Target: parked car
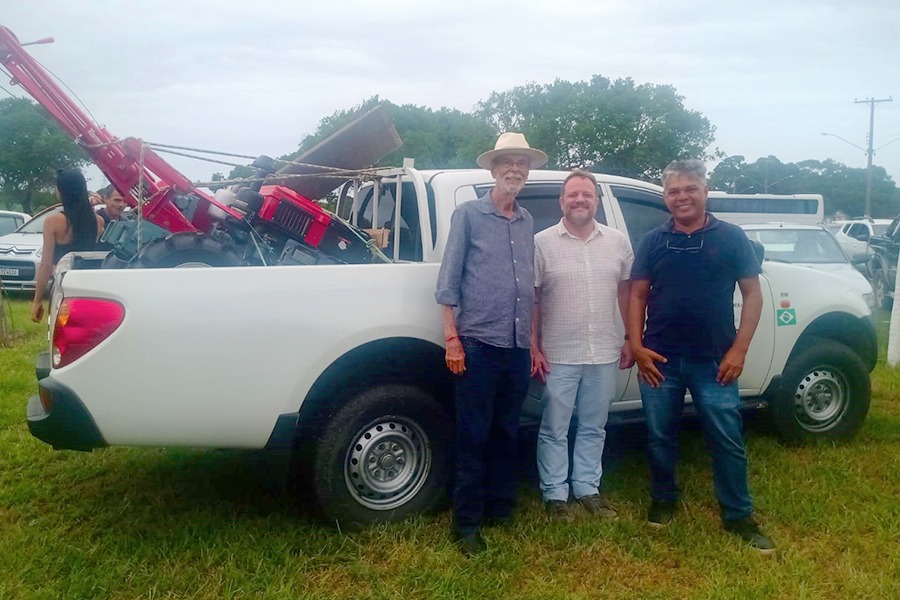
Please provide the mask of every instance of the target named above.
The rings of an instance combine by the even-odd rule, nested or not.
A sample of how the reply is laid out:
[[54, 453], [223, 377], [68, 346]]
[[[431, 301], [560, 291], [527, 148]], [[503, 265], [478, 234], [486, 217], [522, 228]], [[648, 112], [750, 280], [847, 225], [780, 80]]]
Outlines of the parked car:
[[43, 210], [12, 232], [0, 237], [0, 278], [3, 290], [18, 291], [25, 291], [34, 290], [37, 270], [42, 255], [43, 237], [43, 224], [47, 216], [61, 210], [61, 205], [56, 205]]
[[31, 218], [29, 214], [12, 211], [0, 210], [0, 237], [13, 232]]
[[849, 256], [870, 252], [869, 241], [874, 236], [884, 236], [891, 222], [891, 219], [853, 219], [842, 221], [835, 221], [829, 224], [829, 228], [834, 234], [837, 240]]
[[836, 240], [835, 236], [824, 227], [820, 226], [780, 223], [741, 225], [749, 238], [762, 244], [765, 250], [765, 258], [811, 268], [833, 274], [861, 293], [869, 308], [875, 308], [875, 295], [871, 284], [853, 264], [866, 263], [867, 257], [865, 253], [858, 254], [852, 259]]

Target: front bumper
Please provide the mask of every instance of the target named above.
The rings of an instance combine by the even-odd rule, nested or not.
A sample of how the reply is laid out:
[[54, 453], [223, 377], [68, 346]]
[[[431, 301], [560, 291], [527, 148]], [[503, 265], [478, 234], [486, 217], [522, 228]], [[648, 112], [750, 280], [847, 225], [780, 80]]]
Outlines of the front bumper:
[[[27, 422], [30, 433], [35, 437], [51, 445], [57, 449], [67, 449], [87, 451], [108, 445], [100, 432], [89, 411], [75, 393], [67, 387], [49, 377], [45, 377], [38, 382], [40, 394], [29, 399], [27, 409]], [[41, 401], [42, 396], [46, 401]]]

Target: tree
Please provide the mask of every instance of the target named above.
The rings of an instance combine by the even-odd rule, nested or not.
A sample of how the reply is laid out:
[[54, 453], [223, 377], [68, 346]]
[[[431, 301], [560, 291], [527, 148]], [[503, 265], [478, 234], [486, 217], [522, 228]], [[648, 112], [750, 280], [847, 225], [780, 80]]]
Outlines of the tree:
[[709, 179], [711, 189], [716, 189], [732, 193], [765, 193], [778, 194], [803, 193], [797, 189], [802, 187], [800, 173], [801, 169], [796, 165], [792, 163], [785, 164], [773, 156], [762, 158], [751, 164], [744, 163], [744, 156], [736, 155], [723, 159], [716, 167]]
[[300, 143], [297, 151], [288, 156], [291, 160], [358, 116], [380, 104], [387, 106], [399, 135], [403, 141], [403, 146], [378, 162], [376, 166], [400, 166], [404, 157], [415, 158], [417, 168], [476, 168], [476, 156], [493, 146], [496, 136], [495, 131], [485, 122], [470, 114], [443, 107], [437, 110], [409, 104], [397, 105], [374, 96], [355, 107], [336, 112], [320, 122], [315, 133], [307, 136]]
[[[401, 166], [404, 157], [414, 157], [416, 167], [421, 169], [438, 168], [475, 168], [477, 155], [492, 147], [497, 135], [490, 126], [473, 115], [449, 108], [433, 109], [409, 104], [397, 105], [374, 96], [354, 107], [337, 111], [321, 120], [314, 133], [305, 136], [300, 142], [296, 151], [280, 157], [281, 160], [293, 160], [357, 117], [380, 104], [386, 105], [403, 144], [400, 148], [377, 162], [375, 166]], [[251, 176], [253, 170], [249, 167], [242, 166], [233, 168], [226, 179], [233, 179]]]
[[33, 213], [35, 194], [53, 188], [56, 170], [63, 167], [78, 167], [89, 162], [87, 155], [55, 124], [42, 108], [27, 99], [15, 98], [0, 99], [0, 189], [7, 198], [19, 199], [23, 213]]
[[647, 84], [637, 85], [629, 78], [612, 81], [597, 74], [587, 82], [571, 82], [559, 80], [547, 85], [527, 84], [502, 93], [495, 93], [477, 106], [476, 115], [491, 124], [496, 131], [519, 131], [525, 134], [531, 145], [548, 152], [549, 166], [564, 169], [579, 167], [650, 180], [657, 179], [665, 165], [673, 159], [690, 158], [712, 159], [719, 155], [718, 151], [711, 154], [707, 150], [713, 141], [715, 129], [699, 112], [687, 110], [673, 86]]
[[[758, 159], [753, 163], [746, 163], [743, 156], [735, 155], [721, 161], [709, 177], [710, 188], [735, 193], [766, 193], [787, 194], [810, 193], [821, 194], [824, 199], [824, 210], [826, 215], [833, 215], [838, 212], [851, 216], [863, 214], [865, 204], [866, 168], [853, 168], [831, 160], [807, 160], [796, 163], [783, 163], [773, 156]], [[874, 166], [872, 184], [872, 217], [894, 217], [900, 210], [900, 192], [891, 178], [882, 167]]]

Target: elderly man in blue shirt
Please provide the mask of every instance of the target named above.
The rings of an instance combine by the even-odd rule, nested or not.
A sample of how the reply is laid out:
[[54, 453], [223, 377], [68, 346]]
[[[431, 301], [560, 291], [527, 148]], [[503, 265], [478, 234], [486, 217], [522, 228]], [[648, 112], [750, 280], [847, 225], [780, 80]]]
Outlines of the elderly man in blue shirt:
[[441, 305], [444, 322], [447, 368], [455, 375], [456, 433], [456, 477], [453, 495], [453, 536], [463, 553], [471, 555], [487, 549], [481, 531], [483, 523], [509, 523], [513, 516], [517, 484], [517, 436], [521, 407], [528, 388], [531, 364], [531, 319], [534, 296], [534, 257], [533, 218], [516, 200], [528, 178], [529, 171], [546, 163], [547, 155], [530, 147], [521, 133], [503, 133], [492, 150], [479, 155], [477, 165], [490, 170], [496, 182], [491, 191], [475, 201], [463, 203], [454, 211], [437, 283], [436, 300]]

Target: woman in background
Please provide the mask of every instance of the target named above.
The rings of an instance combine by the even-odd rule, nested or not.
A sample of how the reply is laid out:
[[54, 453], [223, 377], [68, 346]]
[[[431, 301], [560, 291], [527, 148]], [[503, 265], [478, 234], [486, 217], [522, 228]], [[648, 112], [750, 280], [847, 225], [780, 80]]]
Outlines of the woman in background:
[[43, 252], [37, 274], [35, 293], [31, 308], [32, 321], [39, 322], [44, 314], [43, 301], [54, 267], [60, 258], [68, 252], [94, 250], [104, 227], [104, 220], [95, 213], [89, 201], [86, 181], [82, 173], [75, 169], [62, 169], [57, 172], [57, 195], [62, 204], [62, 211], [49, 215], [43, 223]]

